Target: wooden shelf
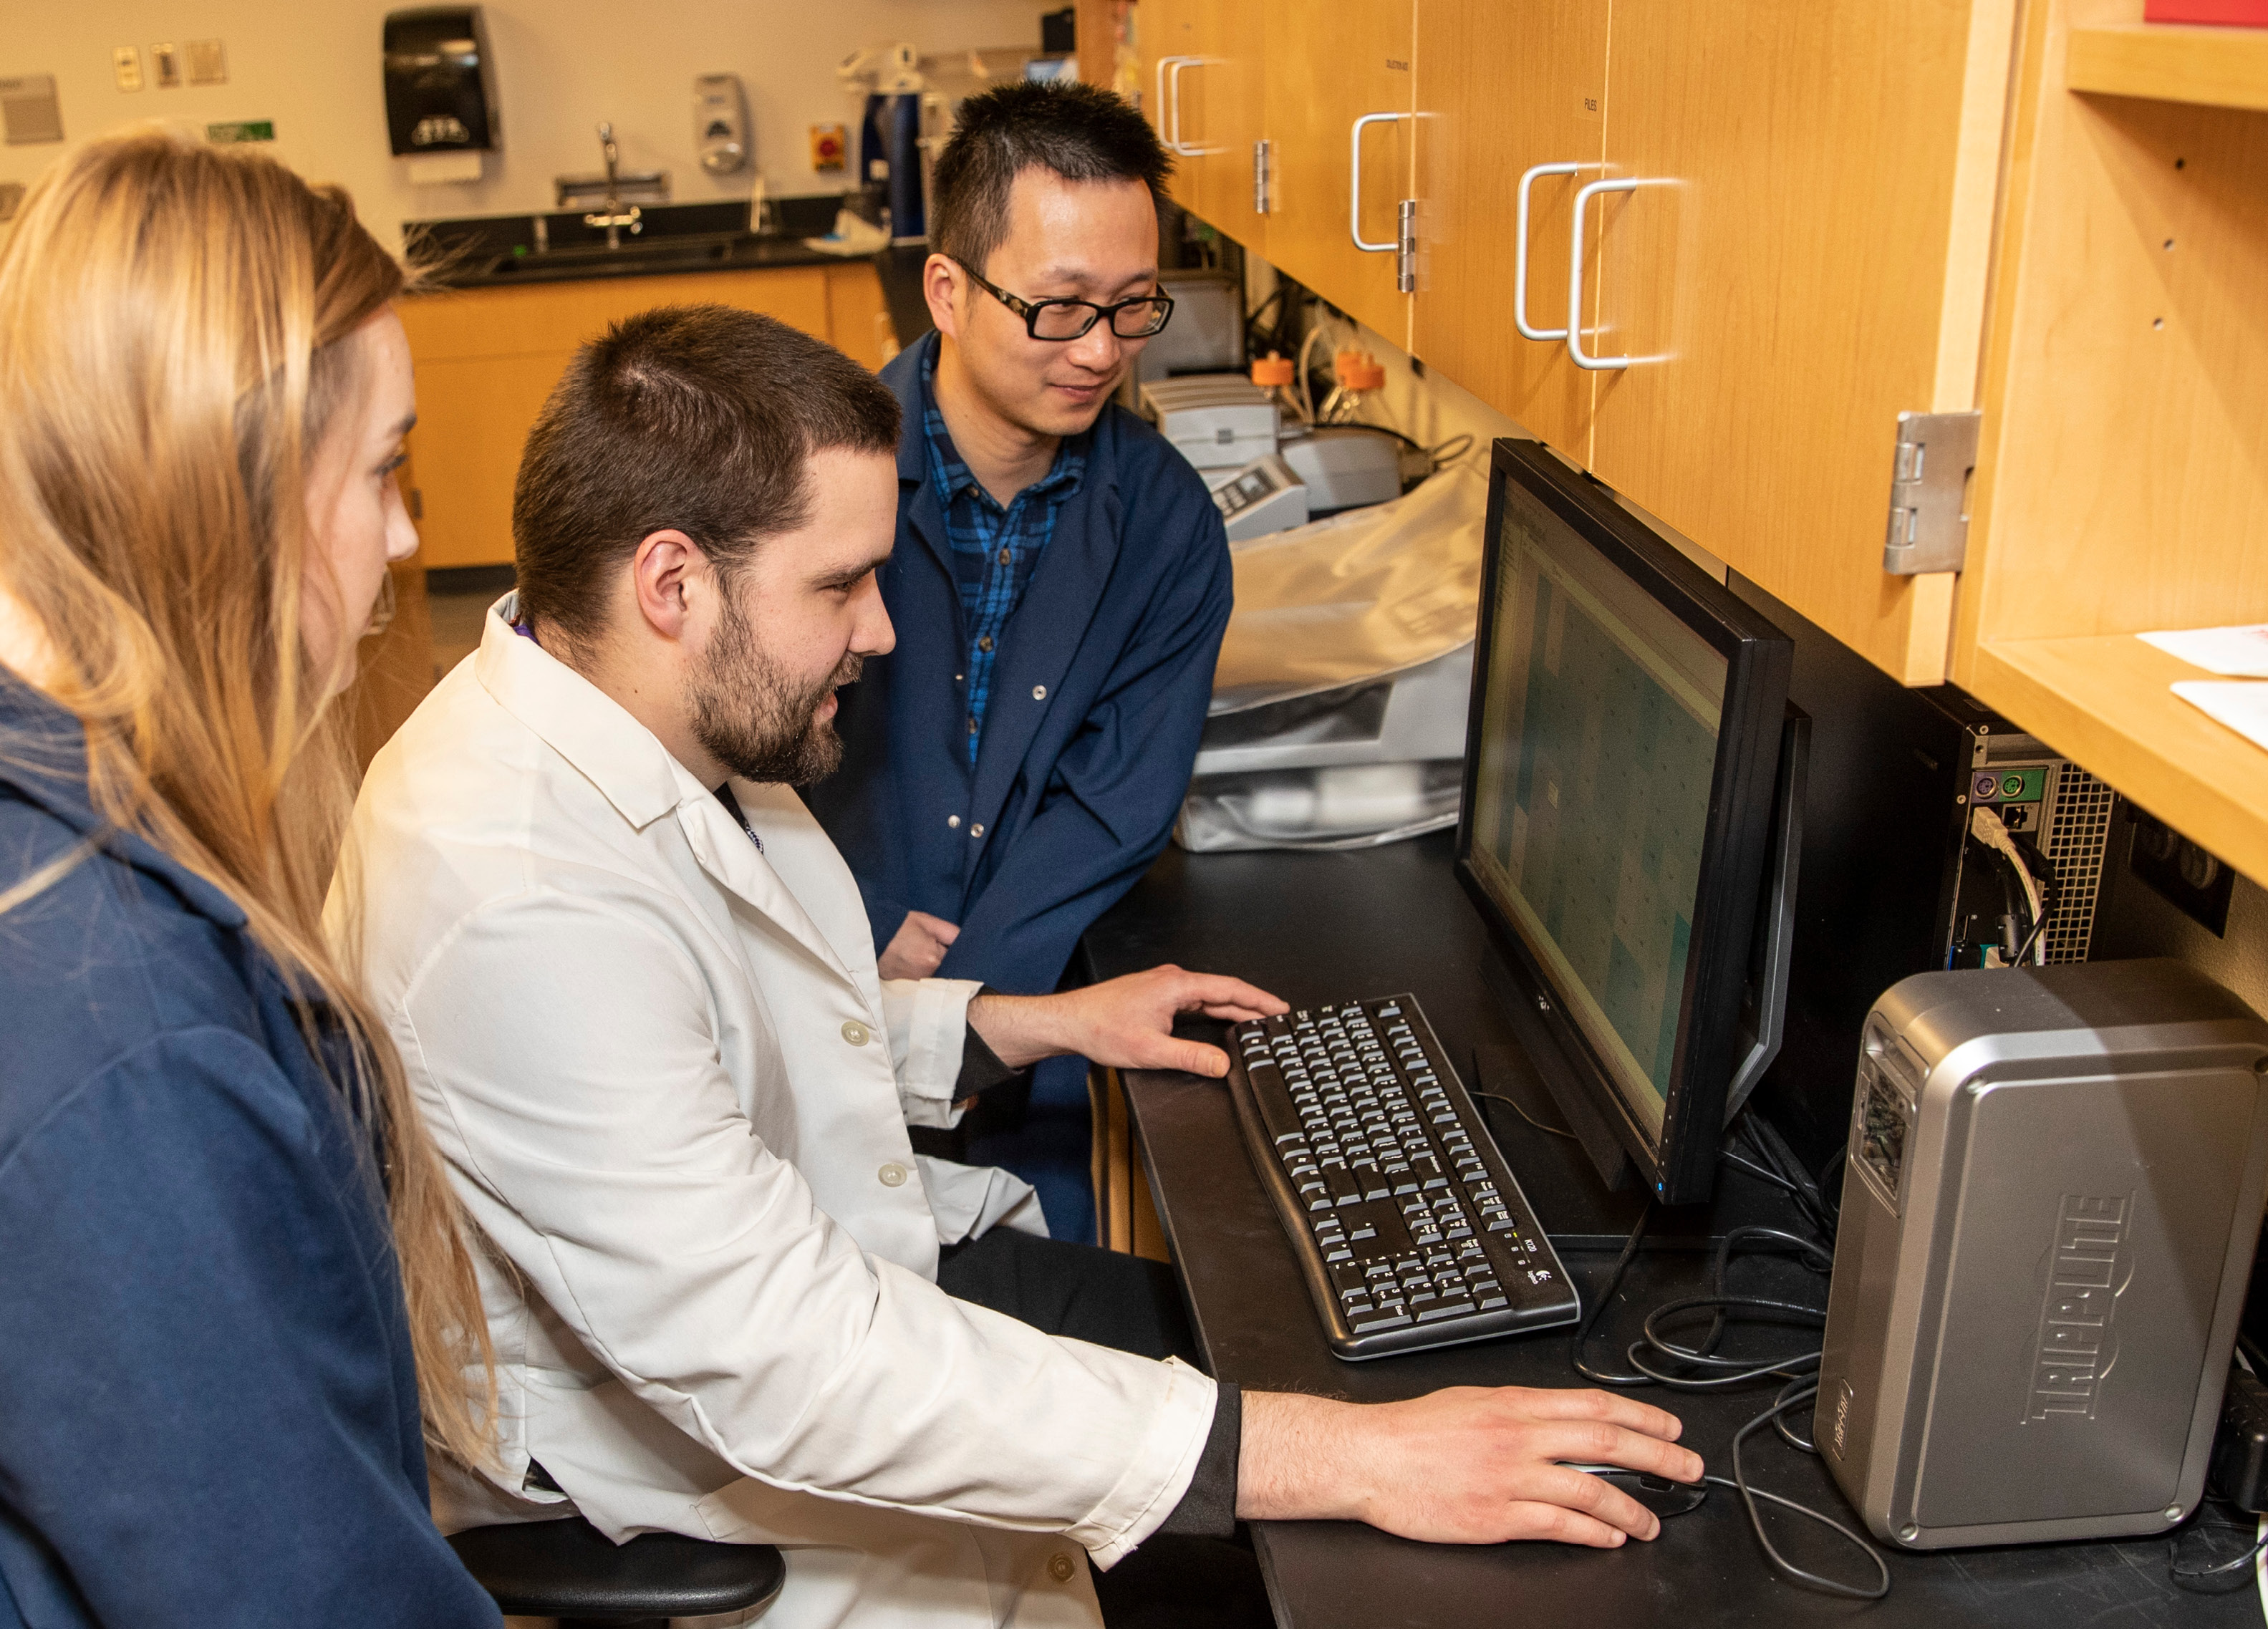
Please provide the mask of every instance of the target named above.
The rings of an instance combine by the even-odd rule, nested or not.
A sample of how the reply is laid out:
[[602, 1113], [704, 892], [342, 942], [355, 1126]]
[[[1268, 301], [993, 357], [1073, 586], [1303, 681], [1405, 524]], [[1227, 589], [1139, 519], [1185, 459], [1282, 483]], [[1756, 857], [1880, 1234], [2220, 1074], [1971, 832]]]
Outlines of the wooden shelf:
[[2070, 31], [2066, 82], [2069, 90], [2246, 109], [2268, 110], [2268, 28], [2157, 24], [2122, 24], [2074, 27]]
[[1971, 693], [2257, 881], [2268, 881], [2268, 752], [2170, 692], [2173, 682], [2216, 678], [2127, 634], [1998, 642], [1977, 648]]

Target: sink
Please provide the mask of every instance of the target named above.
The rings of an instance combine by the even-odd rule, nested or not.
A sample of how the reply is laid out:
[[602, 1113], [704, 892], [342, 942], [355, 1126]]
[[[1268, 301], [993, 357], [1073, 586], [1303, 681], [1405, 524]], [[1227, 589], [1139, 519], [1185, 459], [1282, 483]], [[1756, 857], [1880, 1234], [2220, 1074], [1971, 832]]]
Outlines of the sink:
[[603, 245], [580, 245], [541, 252], [499, 255], [488, 263], [477, 275], [506, 277], [534, 272], [571, 271], [585, 276], [703, 269], [731, 259], [742, 240], [738, 235], [625, 240], [619, 247], [610, 248]]

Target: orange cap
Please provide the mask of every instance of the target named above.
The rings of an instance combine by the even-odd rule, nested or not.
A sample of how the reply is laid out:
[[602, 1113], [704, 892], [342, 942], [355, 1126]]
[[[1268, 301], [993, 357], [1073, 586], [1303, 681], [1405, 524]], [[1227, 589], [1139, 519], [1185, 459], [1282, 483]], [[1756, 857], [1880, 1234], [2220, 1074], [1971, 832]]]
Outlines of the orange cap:
[[1272, 350], [1267, 357], [1254, 359], [1250, 365], [1251, 382], [1256, 387], [1270, 388], [1292, 384], [1294, 374], [1294, 363]]
[[1383, 387], [1384, 370], [1373, 355], [1366, 351], [1344, 350], [1337, 353], [1335, 358], [1335, 372], [1339, 383], [1344, 388], [1359, 391], [1372, 391]]

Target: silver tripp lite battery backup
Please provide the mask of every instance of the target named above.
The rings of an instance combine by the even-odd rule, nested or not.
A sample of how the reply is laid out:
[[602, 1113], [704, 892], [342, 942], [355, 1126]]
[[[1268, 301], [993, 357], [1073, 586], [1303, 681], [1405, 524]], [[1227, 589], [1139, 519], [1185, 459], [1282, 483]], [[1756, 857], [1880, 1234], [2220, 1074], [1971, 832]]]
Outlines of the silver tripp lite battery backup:
[[2262, 1212], [2268, 1141], [2268, 1024], [2232, 994], [2178, 962], [2139, 961], [1924, 974], [1902, 980], [1875, 1002], [1863, 1033], [1815, 1419], [1815, 1441], [1840, 1487], [1878, 1537], [1915, 1549], [2110, 1537], [2168, 1530], [2198, 1505]]

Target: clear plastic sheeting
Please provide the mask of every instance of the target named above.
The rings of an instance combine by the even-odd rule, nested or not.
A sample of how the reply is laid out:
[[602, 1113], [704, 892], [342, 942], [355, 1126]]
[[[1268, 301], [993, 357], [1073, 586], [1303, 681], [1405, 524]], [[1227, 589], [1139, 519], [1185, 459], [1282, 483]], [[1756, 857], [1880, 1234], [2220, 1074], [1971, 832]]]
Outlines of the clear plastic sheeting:
[[1474, 638], [1488, 486], [1478, 470], [1458, 465], [1439, 472], [1401, 498], [1233, 545], [1236, 605], [1222, 645], [1211, 711], [1215, 716], [1400, 672], [1441, 656]]
[[1359, 849], [1399, 841], [1454, 824], [1459, 813], [1462, 761], [1386, 763], [1234, 772], [1195, 781], [1174, 831], [1175, 841], [1192, 852], [1288, 848], [1315, 850]]
[[1351, 849], [1395, 841], [1453, 824], [1458, 814], [1485, 508], [1486, 483], [1470, 468], [1446, 469], [1403, 498], [1233, 546], [1237, 603], [1225, 639], [1211, 711], [1175, 839], [1193, 852], [1270, 848]]

